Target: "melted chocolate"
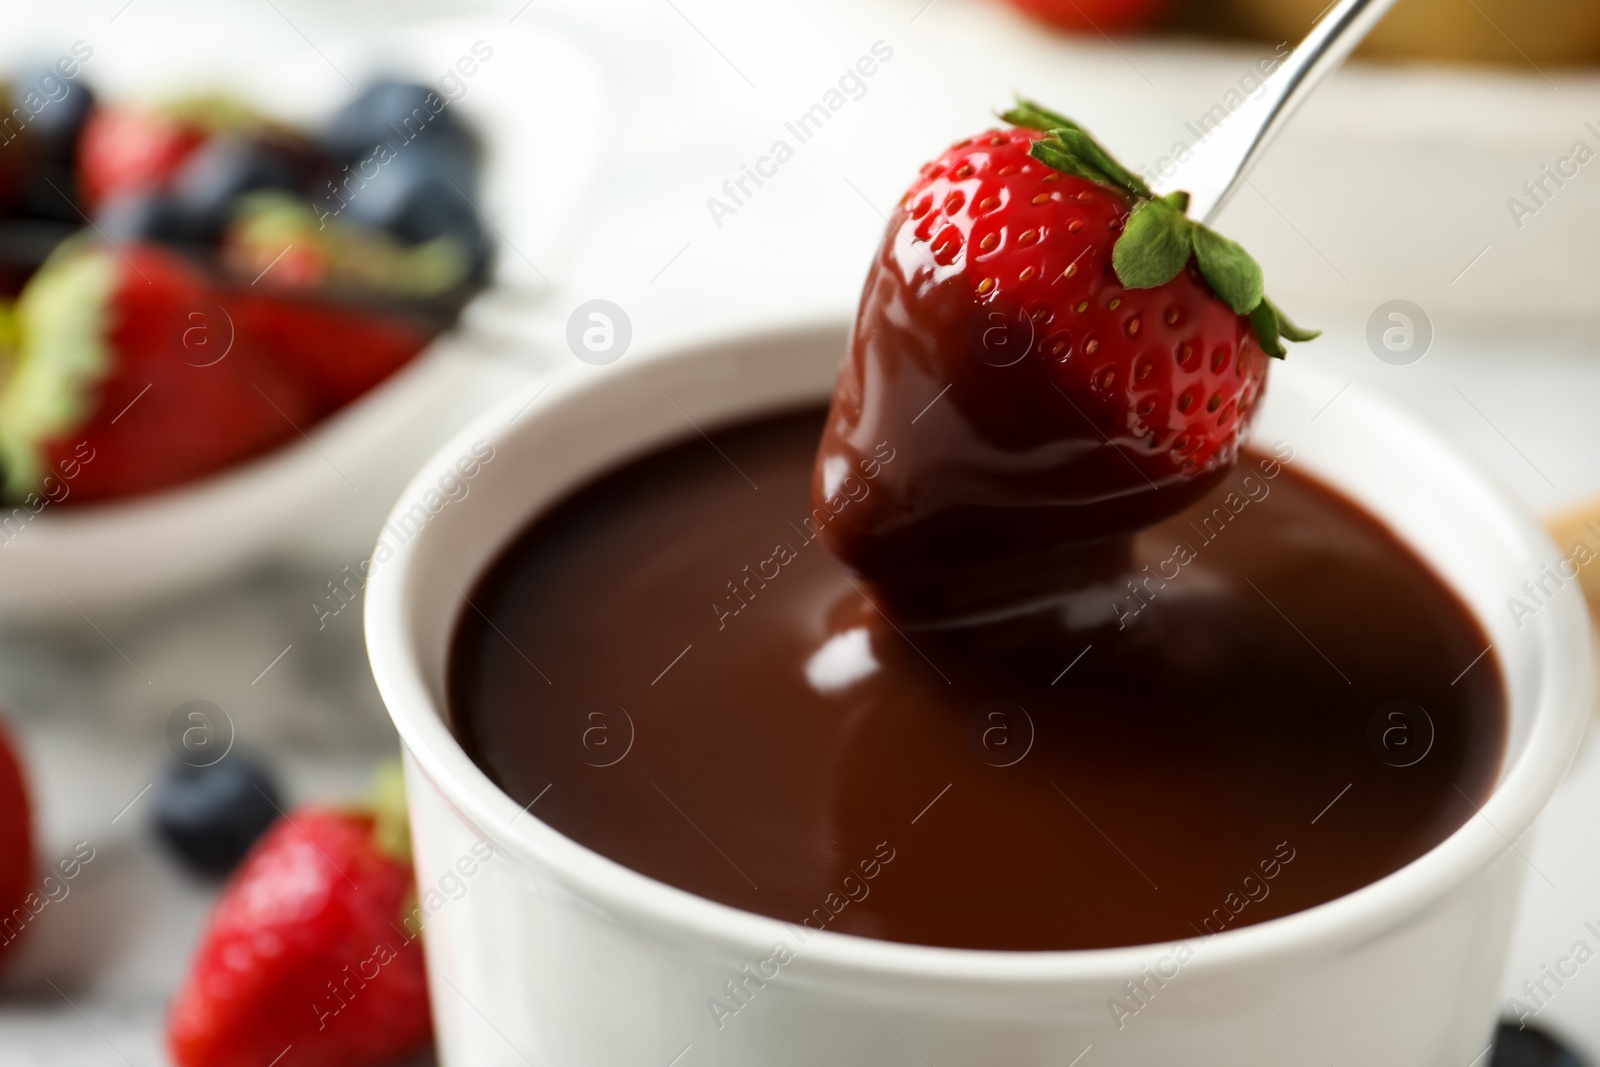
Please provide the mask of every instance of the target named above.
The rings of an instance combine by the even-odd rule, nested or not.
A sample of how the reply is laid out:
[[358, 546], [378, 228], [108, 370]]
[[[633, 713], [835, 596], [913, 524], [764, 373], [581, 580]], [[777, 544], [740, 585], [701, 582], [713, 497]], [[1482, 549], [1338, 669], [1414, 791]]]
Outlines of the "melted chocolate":
[[[670, 448], [599, 479], [530, 526], [480, 583], [460, 624], [451, 663], [451, 709], [457, 734], [481, 767], [537, 819], [629, 868], [717, 901], [812, 927], [920, 944], [1019, 950], [1091, 948], [1189, 938], [1281, 916], [1348, 893], [1409, 863], [1465, 822], [1490, 791], [1502, 760], [1506, 715], [1500, 668], [1483, 632], [1454, 594], [1377, 520], [1296, 470], [1292, 458], [1248, 453], [1195, 507], [1139, 535], [1131, 549], [1134, 584], [1098, 588], [1104, 625], [1087, 640], [1057, 609], [963, 630], [896, 630], [819, 540], [808, 491], [821, 417], [813, 412], [756, 422]], [[839, 514], [870, 501], [903, 457], [886, 445], [865, 491]]]

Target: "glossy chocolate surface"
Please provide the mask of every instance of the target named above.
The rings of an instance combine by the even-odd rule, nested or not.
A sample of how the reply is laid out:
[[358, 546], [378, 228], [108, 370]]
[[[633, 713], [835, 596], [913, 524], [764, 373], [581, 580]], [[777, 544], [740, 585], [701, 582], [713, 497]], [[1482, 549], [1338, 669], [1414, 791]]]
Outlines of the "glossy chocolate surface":
[[[921, 944], [1016, 950], [1091, 948], [1193, 938], [1301, 910], [1359, 888], [1409, 863], [1465, 822], [1490, 791], [1503, 757], [1506, 711], [1500, 668], [1482, 630], [1451, 591], [1377, 520], [1299, 472], [1290, 452], [1245, 454], [1199, 504], [1137, 536], [1120, 580], [1082, 593], [1100, 599], [1098, 628], [1066, 624], [1059, 608], [968, 629], [895, 629], [820, 541], [809, 490], [822, 413], [806, 412], [739, 426], [667, 449], [597, 480], [529, 527], [471, 593], [452, 652], [450, 712], [472, 758], [535, 818], [627, 867], [711, 899], [811, 927]], [[868, 449], [878, 468], [843, 510], [867, 506], [905, 455], [888, 441]]]

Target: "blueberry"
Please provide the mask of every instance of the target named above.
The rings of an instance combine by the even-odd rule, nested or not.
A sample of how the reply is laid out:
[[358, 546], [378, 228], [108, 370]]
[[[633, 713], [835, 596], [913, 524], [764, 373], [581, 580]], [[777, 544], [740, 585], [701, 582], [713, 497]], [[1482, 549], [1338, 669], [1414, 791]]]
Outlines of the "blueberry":
[[28, 68], [9, 84], [0, 113], [0, 150], [5, 150], [19, 167], [13, 214], [23, 218], [81, 225], [82, 219], [73, 205], [78, 201], [74, 163], [77, 139], [94, 101], [90, 90], [78, 80], [65, 78], [53, 65]]
[[400, 152], [406, 145], [427, 143], [433, 148], [475, 164], [478, 152], [476, 140], [460, 122], [443, 97], [427, 85], [394, 80], [383, 80], [372, 83], [337, 114], [324, 135], [324, 144], [330, 156], [340, 164], [355, 164], [371, 158], [382, 144]]
[[343, 191], [343, 208], [331, 198], [324, 201], [346, 220], [382, 230], [411, 245], [443, 236], [455, 236], [466, 249], [474, 278], [480, 275], [488, 260], [491, 245], [479, 212], [471, 199], [476, 195], [476, 182], [448, 158], [418, 142], [404, 146], [384, 163], [368, 170], [373, 175], [360, 183], [348, 182]]
[[160, 781], [155, 798], [155, 824], [158, 832], [185, 865], [205, 874], [223, 874], [233, 868], [280, 813], [279, 791], [264, 765], [247, 755], [236, 751], [209, 767], [173, 766]]
[[1503, 1022], [1498, 1028], [1495, 1039], [1495, 1052], [1489, 1067], [1588, 1067], [1588, 1062], [1543, 1031], [1534, 1027], [1519, 1028], [1510, 1022]]
[[26, 69], [11, 83], [5, 118], [7, 128], [19, 127], [24, 130], [37, 157], [61, 164], [70, 164], [74, 154], [77, 138], [93, 105], [93, 93], [78, 78], [65, 78], [54, 65]]
[[269, 147], [245, 137], [226, 136], [213, 139], [193, 154], [174, 177], [172, 194], [191, 227], [195, 240], [209, 242], [218, 239], [229, 220], [236, 199], [245, 193], [267, 189], [296, 189], [301, 182], [293, 166]]
[[433, 159], [422, 149], [408, 146], [375, 170], [371, 178], [354, 187], [346, 185], [345, 194], [349, 219], [384, 229], [406, 242], [415, 243], [445, 234], [477, 229], [477, 214], [468, 198], [476, 189], [461, 185], [460, 175]]
[[337, 115], [324, 136], [324, 147], [337, 166], [330, 182], [312, 191], [321, 208], [348, 221], [385, 231], [404, 242], [414, 244], [442, 236], [455, 236], [467, 249], [473, 281], [482, 280], [489, 262], [491, 243], [473, 201], [478, 196], [479, 143], [442, 96], [426, 85], [386, 79], [368, 86]]
[[183, 246], [200, 244], [206, 239], [204, 227], [174, 196], [158, 192], [136, 192], [116, 197], [103, 206], [97, 214], [96, 224], [105, 237], [113, 242], [153, 241], [165, 244]]

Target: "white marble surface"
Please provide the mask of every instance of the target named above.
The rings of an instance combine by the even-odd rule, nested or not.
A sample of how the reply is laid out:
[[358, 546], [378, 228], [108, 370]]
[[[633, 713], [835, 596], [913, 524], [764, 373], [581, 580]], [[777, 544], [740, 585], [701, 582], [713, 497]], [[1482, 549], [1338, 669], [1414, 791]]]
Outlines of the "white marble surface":
[[[571, 239], [501, 251], [550, 285], [506, 303], [493, 326], [507, 335], [507, 356], [536, 381], [558, 369], [604, 374], [575, 362], [562, 342], [567, 316], [580, 301], [604, 296], [632, 317], [637, 355], [679, 339], [789, 318], [849, 314], [885, 212], [920, 162], [1020, 87], [1077, 114], [1133, 161], [1155, 156], [1270, 46], [1181, 50], [1170, 44], [1074, 44], [1027, 34], [1011, 16], [980, 0], [869, 0], [755, 6], [723, 0], [453, 4], [452, 14], [480, 19], [485, 40], [531, 20], [588, 48], [607, 77], [605, 108], [583, 95], [515, 103], [515, 108], [596, 108], [606, 160], [570, 217]], [[1223, 224], [1261, 256], [1278, 299], [1330, 336], [1299, 352], [1411, 407], [1545, 510], [1600, 492], [1600, 365], [1594, 341], [1600, 175], [1585, 171], [1518, 231], [1503, 202], [1600, 116], [1600, 85], [1592, 75], [1528, 71], [1483, 76], [1423, 69], [1361, 69], [1342, 75], [1312, 104]], [[90, 839], [98, 856], [72, 895], [41, 918], [36, 943], [0, 991], [0, 1062], [69, 1065], [161, 1065], [160, 1018], [213, 890], [178, 873], [151, 844], [146, 796], [124, 812], [166, 756], [160, 728], [177, 702], [209, 698], [230, 710], [242, 740], [271, 753], [294, 800], [355, 791], [394, 741], [365, 669], [355, 608], [319, 629], [307, 602], [339, 566], [303, 561], [266, 569], [190, 598], [88, 626], [0, 634], [0, 704], [23, 723], [49, 852]], [[336, 99], [348, 90], [316, 53], [355, 47], [375, 29], [436, 14], [435, 4], [287, 0], [220, 7], [163, 0], [108, 0], [51, 7], [3, 3], [9, 46], [92, 39], [107, 71], [136, 68], [155, 36], [183, 42], [199, 68], [230, 71], [271, 93], [285, 76], [275, 57], [299, 54], [287, 100]], [[1600, 760], [1591, 744], [1525, 851], [1529, 859], [1527, 903], [1507, 972], [1507, 995], [1569, 949], [1587, 919], [1600, 919], [1600, 855], [1593, 849], [1593, 813], [1600, 808]], [[719, 227], [705, 205], [878, 40], [895, 53], [816, 138]], [[1422, 303], [1438, 329], [1432, 352], [1407, 368], [1379, 363], [1362, 340], [1367, 314], [1394, 296]], [[1584, 967], [1539, 1017], [1600, 1055], [1600, 967]], [[536, 142], [515, 125], [493, 133], [539, 166], [562, 167], [567, 145]], [[492, 67], [473, 91], [496, 93]]]

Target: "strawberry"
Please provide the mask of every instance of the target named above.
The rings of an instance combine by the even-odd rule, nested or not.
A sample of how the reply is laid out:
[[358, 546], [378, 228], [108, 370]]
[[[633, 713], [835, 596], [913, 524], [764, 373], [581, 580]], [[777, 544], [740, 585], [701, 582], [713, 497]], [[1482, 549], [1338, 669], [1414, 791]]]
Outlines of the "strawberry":
[[177, 1067], [267, 1067], [282, 1058], [283, 1067], [358, 1067], [385, 1062], [415, 1050], [432, 1035], [422, 946], [401, 924], [403, 914], [415, 904], [413, 876], [405, 853], [404, 803], [361, 811], [306, 805], [281, 818], [256, 845], [221, 894], [202, 936], [189, 972], [173, 999], [168, 1018], [168, 1042]]
[[[813, 501], [832, 517], [823, 530], [830, 548], [908, 614], [992, 607], [1026, 590], [1083, 584], [1125, 556], [1127, 535], [1197, 499], [1223, 476], [1237, 455], [1265, 382], [1269, 355], [1283, 356], [1282, 340], [1310, 339], [1263, 297], [1260, 267], [1239, 246], [1186, 218], [1183, 193], [1161, 200], [1069, 119], [1022, 101], [1004, 117], [1013, 125], [961, 141], [927, 166], [897, 206], [863, 292], [848, 361], [842, 368], [815, 471]], [[856, 469], [872, 480], [870, 493], [837, 505]]]
[[18, 352], [0, 399], [0, 463], [4, 466], [6, 495], [17, 501], [39, 496], [54, 501], [87, 502], [169, 487], [253, 456], [293, 437], [320, 413], [312, 388], [285, 369], [275, 353], [234, 328], [223, 294], [181, 256], [152, 245], [128, 245], [116, 250], [87, 241], [62, 248], [30, 281], [16, 304]]
[[5, 495], [16, 501], [90, 502], [163, 489], [222, 470], [288, 441], [380, 380], [427, 345], [432, 329], [409, 316], [257, 290], [249, 285], [216, 284], [179, 255], [150, 244], [130, 244], [117, 249], [82, 241], [64, 248], [33, 277], [17, 302], [14, 368], [0, 390], [0, 453]]
[[1135, 32], [1149, 28], [1172, 7], [1172, 0], [1008, 0], [1014, 7], [1039, 20], [1065, 30], [1076, 32], [1119, 34]]
[[230, 303], [239, 330], [251, 338], [251, 343], [273, 354], [280, 367], [308, 389], [319, 412], [331, 412], [358, 397], [415, 357], [431, 340], [434, 327], [418, 318], [388, 310], [336, 303], [312, 297], [246, 292]]
[[101, 107], [93, 110], [81, 134], [78, 151], [79, 185], [86, 202], [82, 207], [90, 213], [116, 195], [145, 191], [162, 186], [207, 139], [207, 130], [200, 124], [156, 110], [123, 106]]
[[269, 141], [292, 158], [305, 155], [304, 138], [290, 127], [269, 119], [238, 99], [222, 95], [203, 93], [172, 98], [154, 106], [119, 105], [95, 107], [85, 124], [78, 142], [79, 185], [91, 214], [115, 197], [164, 189], [203, 145], [225, 134], [244, 139]]
[[387, 235], [347, 225], [336, 219], [317, 220], [309, 205], [281, 193], [265, 192], [243, 197], [224, 243], [225, 258], [244, 285], [235, 304], [241, 327], [273, 348], [294, 372], [315, 386], [320, 401], [336, 408], [360, 394], [413, 357], [430, 339], [441, 317], [442, 302], [463, 295], [468, 269], [466, 254], [452, 237], [442, 237], [407, 248]]
[[35, 865], [31, 804], [20, 761], [14, 745], [4, 729], [0, 729], [0, 961], [4, 960], [6, 950], [26, 928], [34, 910], [28, 906]]
[[444, 235], [409, 245], [381, 230], [345, 222], [323, 209], [320, 219], [314, 206], [280, 190], [248, 193], [235, 204], [235, 218], [224, 239], [224, 259], [244, 279], [261, 279], [274, 290], [329, 293], [388, 300], [425, 301], [451, 295], [467, 284], [470, 270], [469, 253], [458, 236]]

